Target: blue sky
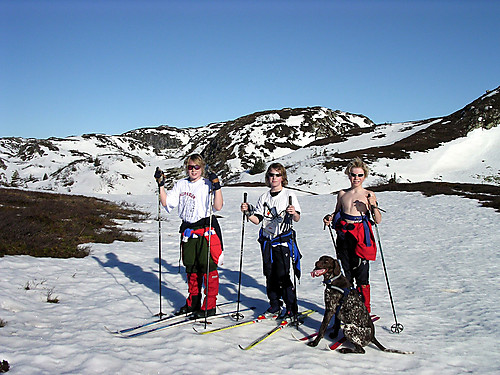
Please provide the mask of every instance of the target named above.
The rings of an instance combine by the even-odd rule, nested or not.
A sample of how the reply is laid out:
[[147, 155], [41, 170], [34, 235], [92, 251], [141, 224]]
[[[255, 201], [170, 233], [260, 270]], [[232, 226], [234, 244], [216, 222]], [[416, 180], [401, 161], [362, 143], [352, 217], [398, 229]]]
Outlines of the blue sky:
[[0, 137], [14, 136], [44, 138], [94, 133], [119, 134], [136, 128], [162, 126], [191, 127], [234, 119], [257, 111], [290, 107], [322, 106], [367, 116], [377, 123], [416, 120], [450, 114], [500, 84], [500, 1], [472, 0], [393, 1], [361, 0], [330, 1], [318, 0], [247, 0], [162, 1], [144, 0], [49, 1], [0, 0]]

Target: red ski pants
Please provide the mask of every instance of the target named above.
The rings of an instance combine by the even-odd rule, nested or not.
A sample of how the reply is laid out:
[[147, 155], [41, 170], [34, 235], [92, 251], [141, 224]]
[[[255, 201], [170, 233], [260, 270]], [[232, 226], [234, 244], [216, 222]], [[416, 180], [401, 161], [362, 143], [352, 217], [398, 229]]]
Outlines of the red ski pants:
[[203, 282], [205, 283], [205, 300], [200, 308], [203, 310], [208, 310], [212, 309], [216, 307], [216, 301], [219, 289], [219, 279], [218, 270], [213, 271], [209, 272], [208, 287], [208, 295], [207, 292], [207, 286], [206, 273], [187, 273], [188, 289], [189, 295], [187, 299], [187, 303], [190, 307], [194, 304], [192, 302], [200, 299]]

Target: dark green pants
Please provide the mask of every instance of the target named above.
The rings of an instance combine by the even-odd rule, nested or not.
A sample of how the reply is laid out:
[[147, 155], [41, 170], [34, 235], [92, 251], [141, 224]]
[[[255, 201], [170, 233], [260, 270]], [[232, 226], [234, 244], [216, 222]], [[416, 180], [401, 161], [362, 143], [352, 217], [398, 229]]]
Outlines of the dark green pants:
[[217, 270], [217, 266], [212, 259], [212, 257], [208, 255], [208, 244], [207, 239], [203, 236], [196, 238], [189, 238], [186, 242], [182, 242], [182, 259], [187, 273], [206, 273], [207, 267], [207, 255], [209, 262], [209, 272]]

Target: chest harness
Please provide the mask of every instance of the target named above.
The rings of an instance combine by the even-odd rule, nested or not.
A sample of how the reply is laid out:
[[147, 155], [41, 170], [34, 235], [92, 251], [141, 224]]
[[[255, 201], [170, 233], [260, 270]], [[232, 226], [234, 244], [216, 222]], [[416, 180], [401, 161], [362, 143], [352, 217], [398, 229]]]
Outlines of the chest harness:
[[346, 299], [350, 292], [355, 289], [352, 286], [344, 289], [337, 286], [331, 284], [337, 279], [340, 278], [341, 274], [338, 275], [323, 282], [323, 283], [327, 289], [335, 290], [343, 294], [337, 306], [335, 313], [337, 316], [339, 312], [343, 303]]

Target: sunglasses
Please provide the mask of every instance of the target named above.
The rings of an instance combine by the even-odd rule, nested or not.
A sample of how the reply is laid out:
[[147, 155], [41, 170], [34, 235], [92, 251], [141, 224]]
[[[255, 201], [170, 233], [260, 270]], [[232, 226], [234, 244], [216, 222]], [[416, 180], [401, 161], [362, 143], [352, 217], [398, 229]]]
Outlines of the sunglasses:
[[279, 173], [268, 173], [268, 176], [269, 178], [274, 177], [279, 177], [283, 176]]
[[353, 177], [358, 177], [360, 178], [364, 176], [364, 173], [359, 173], [361, 174], [352, 173], [351, 171], [350, 176]]
[[187, 168], [189, 170], [196, 169], [194, 170], [198, 170], [202, 167], [198, 165], [188, 165]]

